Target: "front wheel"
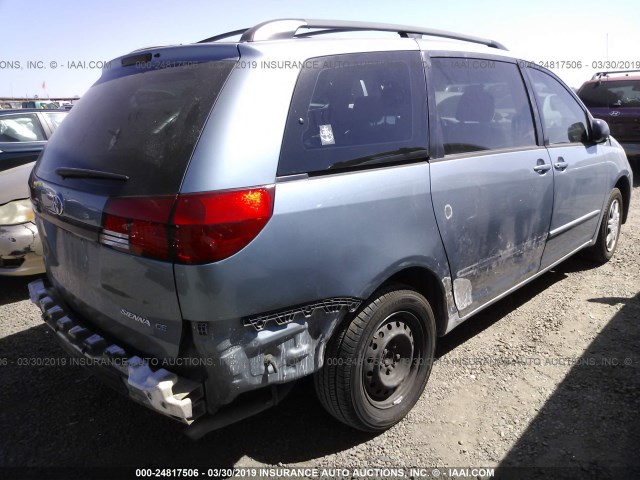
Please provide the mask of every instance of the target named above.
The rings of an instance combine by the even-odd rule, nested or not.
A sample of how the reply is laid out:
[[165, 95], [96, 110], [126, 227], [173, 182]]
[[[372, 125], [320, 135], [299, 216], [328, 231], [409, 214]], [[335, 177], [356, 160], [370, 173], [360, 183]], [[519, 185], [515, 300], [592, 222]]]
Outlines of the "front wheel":
[[435, 350], [436, 329], [434, 316], [428, 301], [416, 291], [401, 288], [383, 290], [347, 324], [333, 336], [327, 347], [324, 366], [315, 376], [315, 385], [318, 396], [325, 409], [340, 421], [362, 431], [383, 431], [402, 419], [416, 403], [424, 389], [430, 373]]
[[606, 209], [600, 226], [596, 243], [589, 251], [591, 257], [596, 261], [600, 263], [605, 263], [612, 258], [617, 246], [621, 227], [622, 220], [623, 204], [621, 192], [615, 187], [610, 194], [609, 199], [606, 205]]

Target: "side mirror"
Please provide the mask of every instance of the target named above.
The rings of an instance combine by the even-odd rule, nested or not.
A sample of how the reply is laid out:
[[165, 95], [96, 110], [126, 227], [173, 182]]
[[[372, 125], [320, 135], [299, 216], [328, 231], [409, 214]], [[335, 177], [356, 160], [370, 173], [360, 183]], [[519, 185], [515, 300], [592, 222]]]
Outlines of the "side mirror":
[[586, 127], [582, 122], [578, 122], [569, 126], [568, 131], [568, 138], [570, 142], [583, 142], [587, 141], [587, 136]]
[[592, 119], [591, 124], [592, 136], [591, 140], [596, 143], [601, 143], [607, 140], [610, 135], [610, 130], [607, 122], [601, 119]]

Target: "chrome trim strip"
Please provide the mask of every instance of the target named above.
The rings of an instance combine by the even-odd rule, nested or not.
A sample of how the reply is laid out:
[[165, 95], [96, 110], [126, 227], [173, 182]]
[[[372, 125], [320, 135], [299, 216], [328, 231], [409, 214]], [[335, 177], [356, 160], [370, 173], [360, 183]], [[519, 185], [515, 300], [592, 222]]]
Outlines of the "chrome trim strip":
[[129, 239], [129, 235], [128, 234], [124, 234], [109, 230], [105, 229], [102, 232], [103, 235], [107, 235], [109, 236], [116, 237], [128, 240]]
[[276, 183], [281, 183], [298, 180], [308, 180], [310, 176], [306, 173], [301, 173], [303, 174], [297, 174], [282, 176], [277, 177], [276, 179]]
[[109, 235], [101, 234], [99, 240], [101, 244], [113, 247], [118, 247], [124, 249], [129, 250], [129, 243], [128, 239], [120, 239], [108, 236]]
[[601, 211], [599, 210], [595, 210], [583, 216], [568, 223], [549, 232], [549, 239], [550, 239], [566, 231], [599, 215]]

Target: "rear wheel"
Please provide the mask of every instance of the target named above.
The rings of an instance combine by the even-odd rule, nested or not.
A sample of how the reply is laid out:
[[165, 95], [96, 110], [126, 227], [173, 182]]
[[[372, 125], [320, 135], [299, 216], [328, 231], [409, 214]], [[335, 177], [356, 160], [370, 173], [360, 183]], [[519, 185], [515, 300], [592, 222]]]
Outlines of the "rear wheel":
[[402, 419], [416, 403], [424, 389], [431, 370], [435, 348], [436, 329], [434, 315], [427, 300], [415, 291], [401, 288], [383, 290], [331, 339], [326, 351], [324, 367], [315, 375], [316, 391], [323, 406], [337, 419], [355, 428], [366, 431], [380, 431], [388, 428]]
[[600, 263], [606, 263], [614, 254], [617, 246], [622, 222], [623, 203], [621, 192], [615, 187], [610, 195], [600, 227], [596, 244], [589, 250], [590, 256], [596, 261]]

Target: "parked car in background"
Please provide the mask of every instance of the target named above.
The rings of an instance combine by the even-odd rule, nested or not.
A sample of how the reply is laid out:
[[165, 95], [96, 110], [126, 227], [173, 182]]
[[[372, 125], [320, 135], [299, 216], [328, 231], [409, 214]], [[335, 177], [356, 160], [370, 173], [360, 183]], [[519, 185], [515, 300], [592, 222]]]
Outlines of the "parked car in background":
[[[148, 48], [116, 58], [78, 103], [42, 155], [29, 180], [48, 276], [30, 283], [30, 295], [57, 340], [114, 387], [153, 410], [189, 425], [193, 437], [276, 404], [296, 380], [313, 373], [319, 401], [336, 419], [363, 431], [381, 431], [401, 420], [419, 399], [431, 373], [437, 338], [582, 249], [604, 263], [614, 254], [631, 198], [632, 173], [622, 148], [609, 134], [607, 122], [591, 117], [573, 91], [548, 70], [520, 60], [496, 41], [425, 28], [357, 22], [291, 19], [270, 21], [243, 31], [239, 41], [228, 41], [238, 31], [213, 37], [198, 44]], [[368, 38], [331, 38], [331, 31], [371, 31]]]
[[67, 115], [67, 111], [61, 111], [34, 109], [0, 110], [0, 275], [25, 275], [41, 273], [45, 270], [42, 258], [42, 248], [35, 224], [33, 212], [29, 198], [28, 178], [35, 162], [52, 134]]
[[22, 109], [57, 109], [60, 107], [58, 102], [54, 102], [49, 100], [37, 100], [33, 101], [28, 101], [22, 102]]
[[607, 121], [612, 135], [620, 142], [628, 157], [633, 158], [640, 157], [640, 70], [632, 70], [630, 71], [608, 71], [596, 73], [591, 80], [584, 83], [578, 91], [578, 95], [594, 117]]

